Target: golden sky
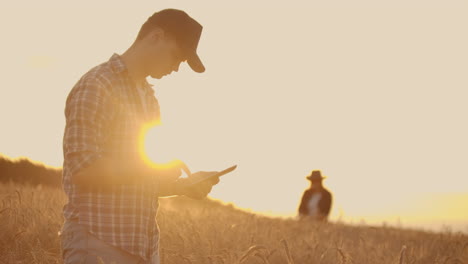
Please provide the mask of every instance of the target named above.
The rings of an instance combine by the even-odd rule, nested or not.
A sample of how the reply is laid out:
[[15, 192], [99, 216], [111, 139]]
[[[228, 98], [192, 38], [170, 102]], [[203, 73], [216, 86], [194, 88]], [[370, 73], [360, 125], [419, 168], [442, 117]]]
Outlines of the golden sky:
[[0, 118], [2, 122], [0, 152], [11, 157], [26, 156], [53, 166], [61, 166], [65, 99], [72, 86], [90, 68], [106, 60], [114, 53], [123, 53], [133, 41], [140, 26], [153, 12], [170, 7], [184, 9], [204, 26], [199, 53], [207, 69], [206, 74], [195, 74], [184, 64], [178, 73], [159, 81], [152, 79], [162, 109], [163, 125], [150, 131], [147, 140], [148, 155], [157, 162], [178, 158], [188, 163], [192, 170], [220, 170], [237, 163], [237, 171], [225, 176], [212, 193], [213, 197], [257, 211], [294, 215], [303, 190], [309, 186], [304, 177], [313, 169], [320, 169], [328, 177], [324, 184], [335, 194], [332, 216], [368, 217], [398, 216], [415, 220], [419, 214], [429, 221], [445, 210], [444, 203], [432, 207], [431, 197], [449, 197], [455, 206], [449, 218], [468, 220], [468, 166], [468, 127], [466, 123], [468, 86], [467, 1], [326, 1], [176, 1], [138, 1], [138, 3], [88, 0], [65, 4], [61, 1], [25, 1], [0, 5], [0, 28], [2, 35], [0, 70]]

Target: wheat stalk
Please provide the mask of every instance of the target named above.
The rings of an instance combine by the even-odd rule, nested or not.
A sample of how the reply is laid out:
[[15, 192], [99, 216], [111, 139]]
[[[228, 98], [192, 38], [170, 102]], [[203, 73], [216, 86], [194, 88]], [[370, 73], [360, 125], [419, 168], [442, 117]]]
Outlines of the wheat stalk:
[[404, 262], [405, 257], [406, 253], [407, 247], [406, 245], [403, 245], [401, 251], [400, 250], [400, 255], [399, 264], [403, 264]]
[[344, 253], [340, 248], [336, 248], [337, 251], [339, 252], [341, 259], [342, 264], [346, 264], [347, 263], [347, 259], [345, 254]]
[[284, 239], [281, 240], [281, 241], [285, 249], [288, 261], [288, 264], [294, 264], [294, 262], [291, 255], [287, 241]]
[[15, 188], [15, 192], [16, 192], [18, 196], [20, 206], [22, 203], [22, 198], [20, 193], [17, 188], [16, 190]]
[[263, 263], [267, 264], [271, 264], [270, 263], [266, 257], [264, 255], [257, 252], [254, 256], [261, 259], [263, 262]]
[[240, 259], [238, 263], [242, 263], [250, 256], [256, 252], [263, 249], [266, 250], [266, 247], [259, 245], [254, 245], [249, 248]]

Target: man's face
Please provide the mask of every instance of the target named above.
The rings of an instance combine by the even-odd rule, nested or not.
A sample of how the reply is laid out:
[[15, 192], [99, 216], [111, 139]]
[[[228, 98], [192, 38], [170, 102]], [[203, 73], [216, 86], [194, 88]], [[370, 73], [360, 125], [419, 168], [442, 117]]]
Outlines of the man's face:
[[149, 75], [153, 78], [160, 79], [165, 76], [178, 71], [181, 62], [186, 61], [182, 56], [182, 52], [175, 40], [171, 37], [166, 35], [158, 39], [157, 43], [155, 43], [154, 50], [150, 53], [148, 65], [149, 67]]
[[313, 180], [311, 181], [312, 185], [312, 186], [317, 187], [321, 187], [322, 185], [322, 180]]

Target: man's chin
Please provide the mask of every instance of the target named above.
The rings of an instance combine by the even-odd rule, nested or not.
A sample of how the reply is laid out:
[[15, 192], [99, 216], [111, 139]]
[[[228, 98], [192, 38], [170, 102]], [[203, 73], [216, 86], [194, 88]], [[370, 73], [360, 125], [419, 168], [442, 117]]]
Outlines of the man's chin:
[[150, 74], [151, 78], [156, 79], [161, 79], [166, 75], [157, 74], [159, 75], [151, 75]]

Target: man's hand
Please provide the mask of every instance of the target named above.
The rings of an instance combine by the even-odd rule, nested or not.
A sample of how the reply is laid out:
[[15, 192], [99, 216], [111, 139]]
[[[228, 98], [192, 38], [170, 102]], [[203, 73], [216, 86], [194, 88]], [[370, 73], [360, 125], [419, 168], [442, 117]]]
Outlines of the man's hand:
[[159, 189], [158, 196], [160, 197], [176, 195], [181, 195], [185, 191], [184, 184], [180, 184], [178, 179], [181, 175], [183, 170], [187, 175], [191, 174], [189, 169], [186, 164], [179, 160], [175, 160], [171, 162], [163, 165], [156, 166], [158, 167], [152, 172], [155, 173], [159, 179], [158, 181], [159, 185]]
[[187, 165], [183, 162], [179, 160], [173, 160], [173, 161], [163, 164], [158, 164], [156, 167], [157, 174], [161, 177], [167, 178], [175, 180], [181, 176], [183, 170], [189, 177], [191, 173]]
[[204, 178], [210, 175], [218, 173], [215, 171], [208, 172], [206, 171], [201, 171], [193, 174], [192, 173], [190, 177], [186, 178], [179, 179], [178, 182], [182, 187], [181, 195], [182, 194], [189, 197], [195, 199], [202, 199], [206, 197], [210, 193], [212, 186], [216, 185], [219, 181], [219, 177], [211, 178], [192, 185], [191, 184], [192, 181], [196, 181], [200, 178]]

